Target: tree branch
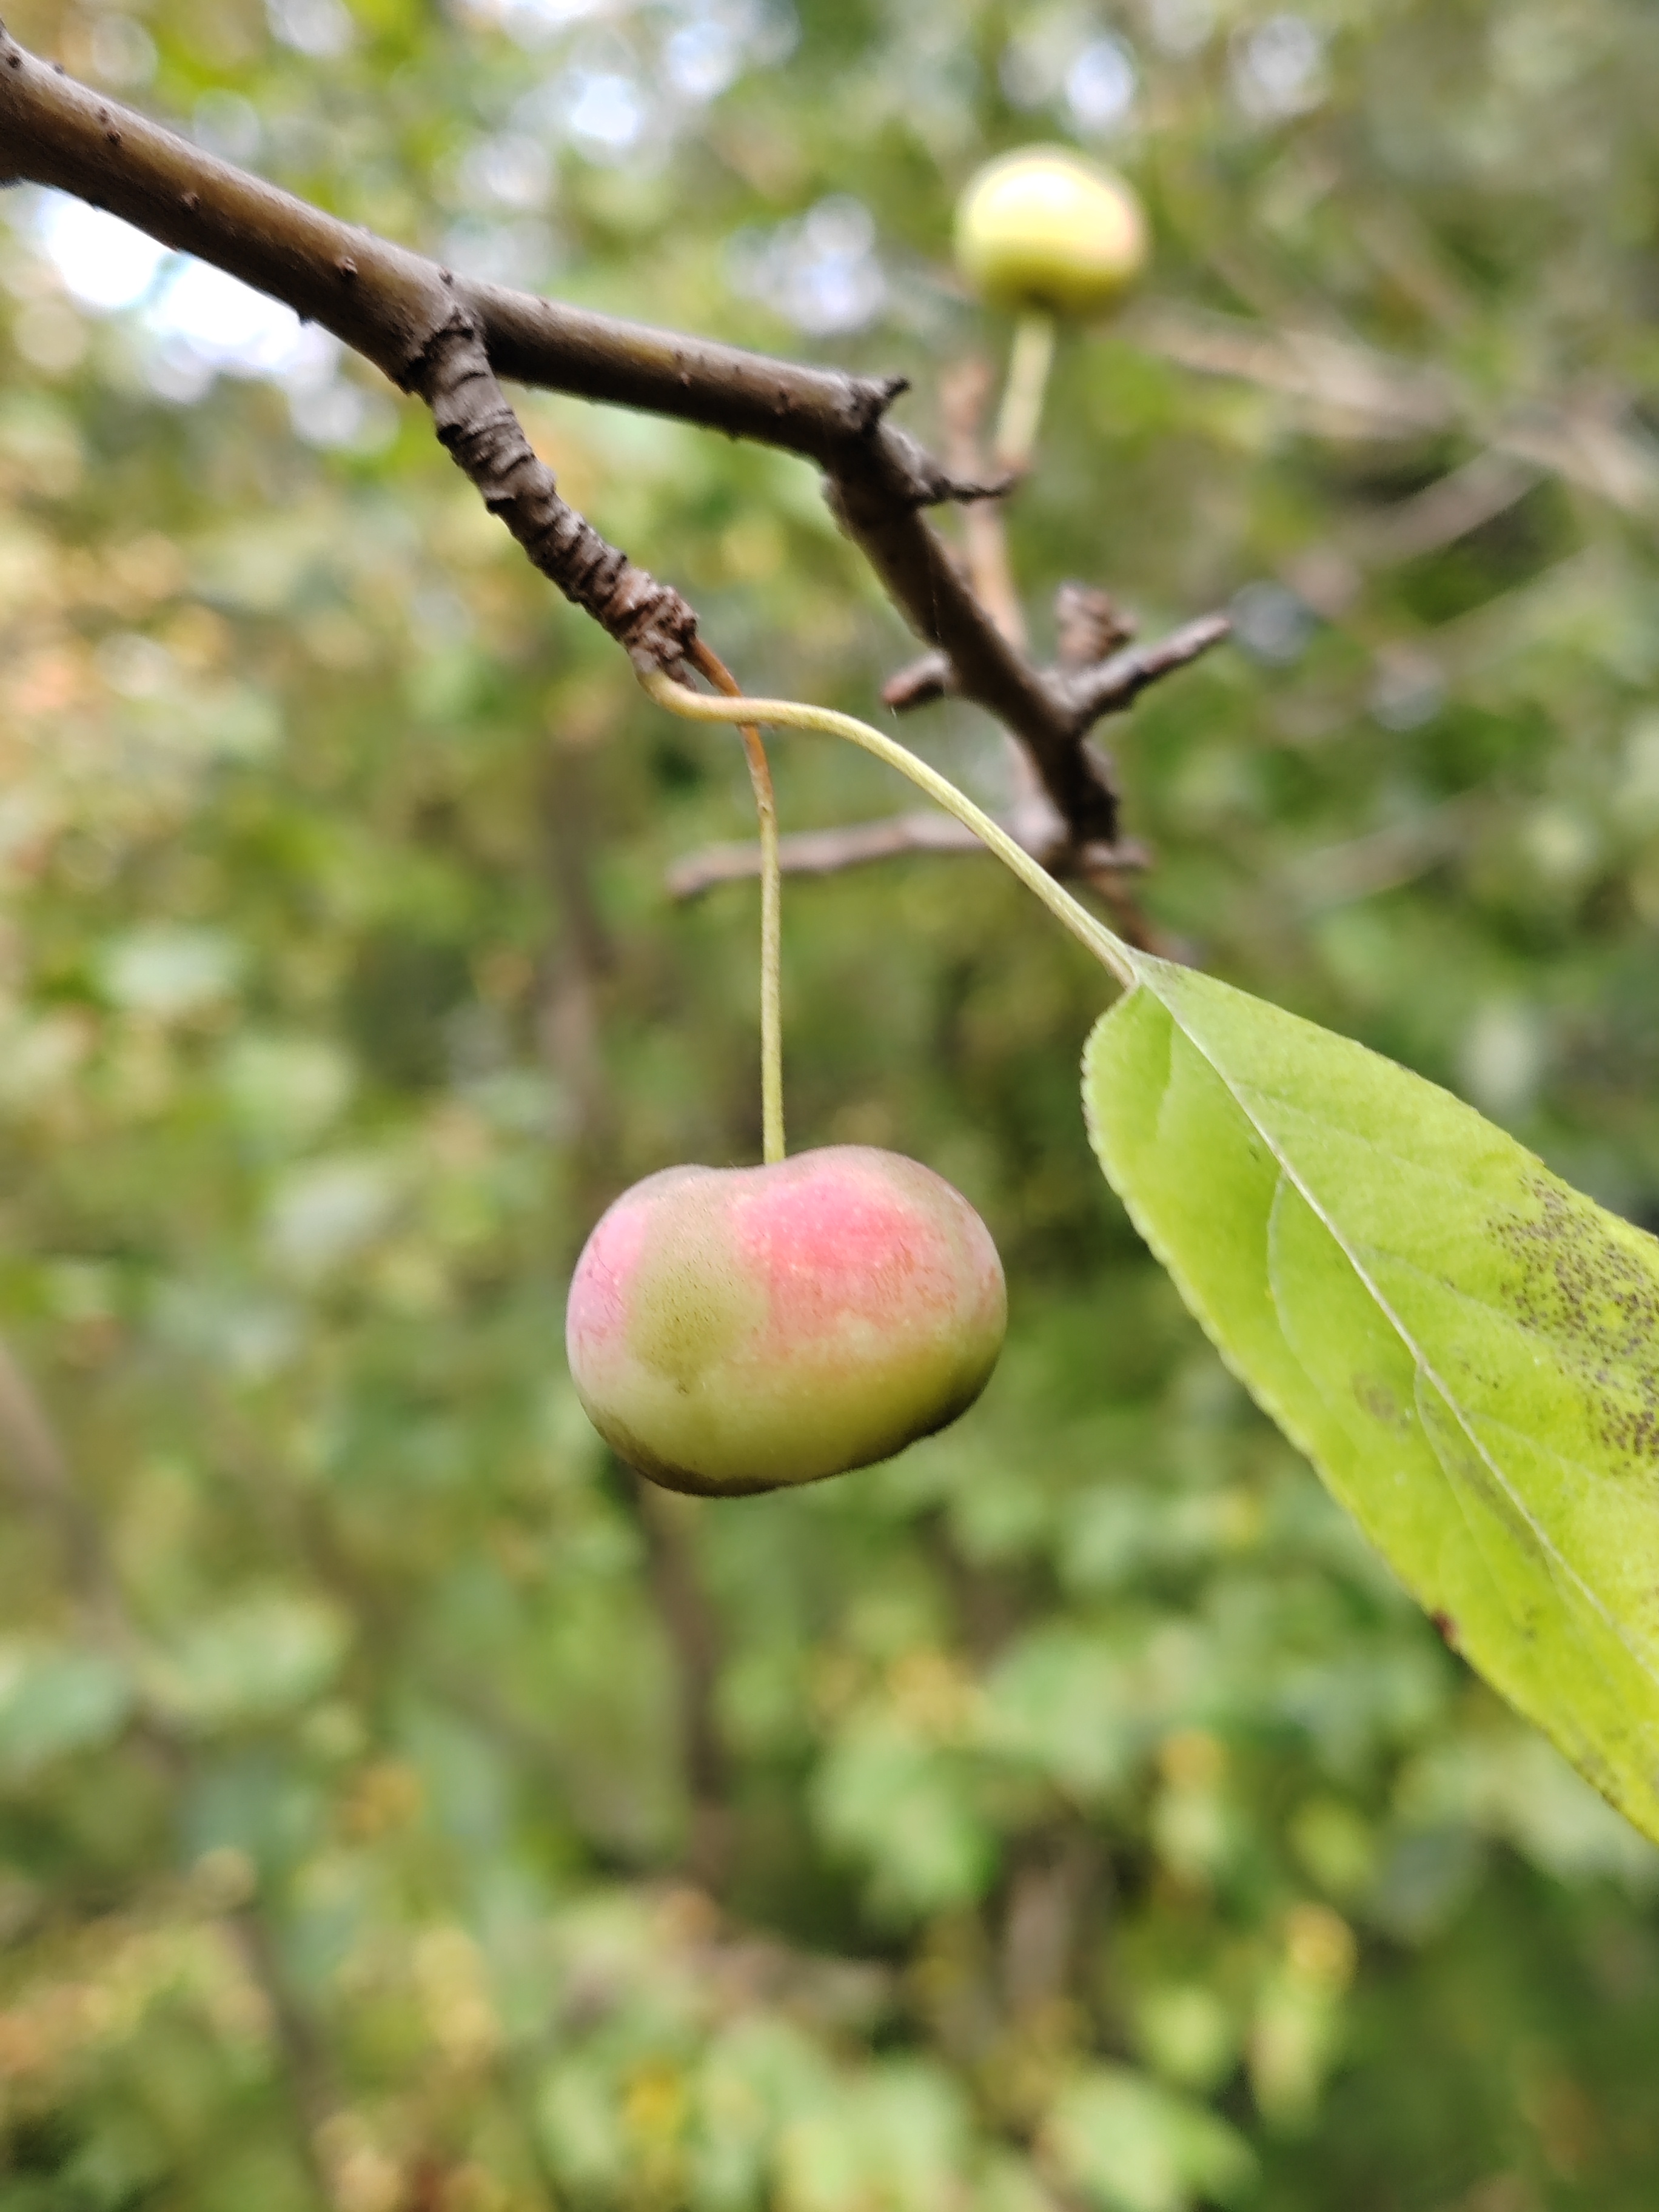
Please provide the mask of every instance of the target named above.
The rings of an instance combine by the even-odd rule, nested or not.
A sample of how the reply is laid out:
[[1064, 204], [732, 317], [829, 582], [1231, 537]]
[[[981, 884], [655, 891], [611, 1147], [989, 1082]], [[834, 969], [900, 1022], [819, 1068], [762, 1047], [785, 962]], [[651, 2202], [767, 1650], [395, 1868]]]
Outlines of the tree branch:
[[64, 189], [119, 215], [168, 246], [196, 253], [321, 325], [431, 407], [440, 437], [544, 574], [611, 633], [640, 666], [675, 666], [695, 633], [696, 618], [678, 594], [633, 565], [559, 498], [551, 471], [537, 459], [495, 380], [475, 308], [450, 271], [338, 220], [211, 156], [135, 113], [110, 103], [28, 55], [0, 27], [0, 160], [15, 177]]
[[657, 582], [613, 547], [559, 495], [552, 471], [535, 453], [492, 368], [474, 315], [458, 300], [446, 322], [431, 337], [407, 380], [430, 407], [440, 441], [474, 483], [490, 512], [502, 519], [535, 566], [617, 639], [639, 668], [674, 667], [686, 656], [696, 635], [696, 617], [676, 591]]
[[692, 1545], [699, 1502], [668, 1493], [643, 1478], [631, 1476], [634, 1504], [646, 1546], [649, 1581], [676, 1664], [682, 1768], [690, 1805], [690, 1827], [685, 1855], [686, 1872], [714, 1896], [720, 1893], [730, 1869], [734, 1833], [730, 1761], [720, 1731], [715, 1706], [721, 1648], [718, 1624], [699, 1577]]
[[1231, 626], [1226, 616], [1214, 614], [1200, 617], [1154, 644], [1115, 653], [1103, 661], [1060, 679], [1072, 703], [1081, 732], [1105, 714], [1122, 711], [1152, 683], [1196, 659], [1228, 637]]
[[1462, 428], [1498, 455], [1556, 476], [1628, 513], [1650, 515], [1659, 504], [1659, 447], [1637, 419], [1629, 393], [1596, 390], [1564, 399], [1521, 398], [1495, 411], [1488, 398], [1460, 384], [1443, 366], [1410, 362], [1324, 332], [1279, 327], [1166, 303], [1141, 309], [1129, 326], [1137, 343], [1193, 371], [1239, 379], [1303, 404], [1340, 433], [1412, 439]]
[[[822, 877], [849, 868], [915, 854], [959, 855], [983, 854], [984, 845], [971, 831], [943, 813], [918, 810], [866, 823], [787, 836], [780, 841], [780, 860], [784, 874]], [[1034, 805], [997, 816], [1000, 826], [1022, 847], [1053, 871], [1092, 878], [1097, 872], [1137, 872], [1149, 865], [1146, 848], [1132, 842], [1075, 848], [1045, 799], [1039, 797]], [[690, 902], [726, 883], [753, 879], [760, 872], [760, 847], [750, 841], [707, 847], [675, 864], [666, 873], [665, 888], [675, 901]]]
[[[1059, 665], [1049, 674], [1053, 687], [1068, 703], [1079, 740], [1103, 715], [1124, 710], [1150, 684], [1191, 663], [1231, 635], [1231, 623], [1227, 617], [1218, 613], [1200, 617], [1152, 646], [1115, 652], [1098, 662], [1081, 666], [1062, 649]], [[938, 652], [919, 657], [890, 678], [882, 690], [883, 702], [896, 712], [908, 712], [953, 694], [957, 690], [948, 658]], [[1079, 586], [1066, 586], [1061, 592], [1078, 591]]]
[[4, 1340], [0, 1340], [0, 1462], [17, 1497], [52, 1524], [61, 1547], [66, 1577], [87, 1627], [94, 1637], [129, 1649], [135, 1642], [117, 1577], [95, 1516], [76, 1486], [59, 1437], [27, 1375]]
[[955, 690], [998, 718], [1025, 746], [1075, 844], [1115, 842], [1118, 805], [1099, 757], [1081, 746], [1070, 701], [1007, 640], [919, 509], [939, 501], [992, 496], [1004, 483], [958, 481], [886, 417], [903, 380], [850, 377], [629, 324], [456, 277], [425, 258], [349, 225], [210, 155], [40, 63], [0, 30], [0, 166], [14, 178], [57, 187], [114, 212], [168, 246], [193, 254], [290, 306], [441, 410], [441, 434], [544, 571], [634, 654], [678, 659], [696, 620], [681, 599], [635, 568], [559, 501], [550, 475], [514, 434], [496, 376], [653, 411], [770, 445], [816, 461], [827, 475], [831, 506], [920, 635], [948, 656]]

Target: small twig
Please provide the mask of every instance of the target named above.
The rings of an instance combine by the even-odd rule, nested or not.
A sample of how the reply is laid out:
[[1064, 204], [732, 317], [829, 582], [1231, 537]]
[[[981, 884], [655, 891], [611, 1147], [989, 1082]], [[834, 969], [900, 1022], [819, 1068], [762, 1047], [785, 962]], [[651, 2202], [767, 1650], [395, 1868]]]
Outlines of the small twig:
[[932, 704], [955, 692], [956, 675], [947, 655], [934, 650], [917, 658], [890, 678], [882, 688], [881, 698], [890, 709], [902, 713]]
[[1538, 484], [1542, 472], [1538, 465], [1506, 453], [1486, 449], [1412, 496], [1366, 518], [1359, 524], [1354, 551], [1367, 565], [1403, 562], [1439, 550], [1476, 530], [1514, 506]]
[[1133, 337], [1147, 349], [1194, 371], [1239, 379], [1301, 403], [1364, 434], [1412, 438], [1463, 427], [1493, 452], [1561, 477], [1627, 513], [1651, 513], [1659, 503], [1659, 445], [1635, 421], [1625, 395], [1593, 394], [1577, 400], [1528, 399], [1498, 411], [1441, 368], [1401, 360], [1328, 333], [1261, 324], [1165, 302], [1142, 309], [1127, 325]]
[[[964, 854], [983, 850], [974, 835], [943, 815], [915, 811], [865, 823], [793, 835], [781, 840], [779, 857], [783, 875], [823, 876], [915, 853]], [[664, 878], [669, 896], [678, 902], [691, 902], [723, 884], [753, 879], [760, 872], [762, 857], [757, 844], [742, 841], [708, 847], [673, 864]]]
[[1057, 666], [1063, 672], [1077, 672], [1104, 660], [1133, 640], [1139, 626], [1136, 618], [1119, 605], [1113, 594], [1099, 586], [1069, 580], [1057, 586], [1054, 597]]
[[1373, 896], [1403, 884], [1458, 853], [1488, 803], [1488, 793], [1478, 790], [1451, 799], [1412, 820], [1389, 824], [1352, 839], [1300, 854], [1287, 872], [1285, 887], [1298, 903], [1315, 911]]
[[720, 1654], [718, 1626], [697, 1573], [690, 1540], [699, 1504], [665, 1492], [638, 1476], [631, 1485], [641, 1528], [645, 1538], [652, 1588], [677, 1662], [683, 1771], [690, 1802], [691, 1830], [686, 1857], [687, 1870], [701, 1887], [718, 1896], [729, 1866], [732, 1825], [731, 1765], [717, 1725], [714, 1704]]
[[[1231, 621], [1220, 612], [1200, 617], [1149, 646], [1119, 650], [1134, 634], [1134, 621], [1118, 608], [1111, 595], [1096, 587], [1068, 581], [1056, 592], [1057, 665], [1048, 675], [1054, 688], [1068, 702], [1075, 738], [1080, 739], [1099, 718], [1127, 708], [1148, 685], [1190, 664], [1231, 635]], [[934, 702], [954, 690], [953, 672], [944, 654], [922, 656], [896, 673], [883, 687], [883, 702], [897, 713]], [[1102, 780], [1110, 773], [1102, 765]]]
[[1438, 368], [1423, 368], [1321, 331], [1286, 328], [1165, 301], [1148, 304], [1126, 320], [1134, 341], [1184, 368], [1206, 374], [1237, 378], [1363, 425], [1371, 435], [1416, 436], [1448, 427], [1457, 416], [1457, 397], [1450, 379]]
[[[1016, 745], [1012, 764], [1014, 811], [1027, 830], [1018, 840], [1054, 874], [1079, 876], [1102, 897], [1126, 942], [1159, 955], [1173, 953], [1124, 878], [1126, 847], [1117, 830], [1115, 776], [1109, 759], [1085, 741], [1098, 714], [1128, 702], [1146, 684], [1194, 657], [1173, 639], [1115, 667], [1113, 679], [1103, 688], [1090, 665], [1106, 659], [1133, 635], [1135, 625], [1101, 588], [1068, 581], [1056, 593], [1057, 669], [1044, 673], [1051, 692], [1068, 700], [1074, 761], [1093, 790], [1113, 795], [1110, 818], [1085, 836], [1068, 809], [1062, 821], [1035, 773], [1029, 750]], [[1051, 318], [1041, 317], [1021, 325], [998, 433], [999, 459], [1024, 465], [1034, 440], [1052, 356], [1054, 330]], [[971, 581], [1005, 636], [1024, 651], [1029, 634], [1009, 559], [1002, 509], [969, 507], [963, 526]], [[983, 362], [969, 362], [948, 380], [942, 393], [951, 467], [971, 475], [979, 465], [980, 422], [991, 391], [990, 372]], [[902, 670], [884, 689], [884, 703], [901, 713], [930, 702], [959, 689], [950, 656], [935, 653]], [[1201, 652], [1227, 633], [1224, 617], [1206, 617]]]
[[[969, 582], [1003, 637], [1023, 653], [1027, 647], [1027, 629], [1007, 551], [1003, 506], [995, 502], [982, 502], [964, 508], [963, 526]], [[972, 356], [948, 371], [941, 380], [940, 398], [948, 463], [953, 470], [970, 477], [983, 471], [979, 441], [982, 416], [992, 394], [994, 376], [988, 362]], [[954, 673], [945, 659], [944, 679], [954, 684]]]
[[1228, 637], [1231, 625], [1226, 616], [1213, 614], [1199, 618], [1152, 645], [1125, 649], [1092, 668], [1081, 670], [1064, 680], [1080, 726], [1086, 729], [1104, 714], [1123, 711], [1149, 684], [1197, 659]]
[[[964, 856], [984, 851], [981, 839], [960, 823], [942, 814], [916, 811], [862, 823], [789, 836], [780, 841], [780, 864], [783, 875], [823, 876], [910, 854]], [[1041, 798], [1033, 805], [1001, 813], [994, 818], [1032, 857], [1060, 875], [1072, 874], [1093, 881], [1099, 873], [1141, 872], [1151, 864], [1146, 848], [1128, 840], [1111, 848], [1093, 846], [1079, 852], [1066, 842], [1064, 827]], [[666, 873], [665, 888], [675, 901], [691, 902], [725, 884], [753, 879], [761, 871], [761, 851], [750, 842], [710, 846], [677, 862]]]
[[548, 759], [541, 783], [546, 878], [557, 926], [540, 963], [536, 996], [536, 1029], [538, 1045], [561, 1097], [560, 1133], [572, 1180], [572, 1212], [576, 1219], [592, 1218], [614, 1193], [615, 1135], [618, 1117], [605, 1066], [600, 1032], [600, 994], [603, 979], [614, 964], [614, 955], [593, 889], [593, 801], [591, 763], [581, 748], [567, 744]]
[[246, 1970], [269, 2006], [274, 2035], [283, 2059], [283, 2076], [288, 2090], [295, 2134], [308, 2179], [320, 2201], [329, 2202], [332, 2195], [321, 2148], [324, 2127], [340, 2103], [321, 2037], [295, 1997], [266, 1917], [256, 1904], [248, 1904], [227, 1917]]
[[808, 702], [775, 698], [720, 699], [694, 692], [659, 671], [640, 676], [641, 686], [660, 705], [685, 720], [706, 722], [750, 720], [763, 726], [819, 732], [844, 738], [897, 770], [938, 805], [969, 828], [1065, 928], [1129, 990], [1139, 981], [1139, 970], [1127, 945], [1088, 911], [994, 820], [945, 776], [884, 733], [857, 718]]
[[34, 1387], [7, 1344], [0, 1339], [0, 1458], [18, 1498], [51, 1523], [61, 1548], [66, 1578], [88, 1631], [100, 1640], [125, 1647], [134, 1642], [117, 1577], [96, 1518], [76, 1486], [62, 1443]]

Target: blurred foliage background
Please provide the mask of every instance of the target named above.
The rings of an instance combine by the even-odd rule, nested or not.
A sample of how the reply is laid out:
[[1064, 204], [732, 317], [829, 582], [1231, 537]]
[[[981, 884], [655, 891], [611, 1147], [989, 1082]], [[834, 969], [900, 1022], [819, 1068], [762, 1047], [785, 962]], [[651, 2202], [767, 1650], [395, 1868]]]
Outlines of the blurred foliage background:
[[[563, 1370], [563, 1285], [606, 1199], [660, 1164], [759, 1156], [753, 888], [674, 906], [665, 870], [747, 825], [736, 740], [665, 723], [612, 647], [535, 577], [406, 404], [291, 318], [74, 203], [20, 190], [0, 199], [0, 2205], [5, 2211], [1157, 2212], [1256, 2203], [1279, 2212], [1637, 2212], [1659, 2199], [1659, 1859], [1468, 1675], [1218, 1366], [1102, 1185], [1082, 1134], [1075, 1069], [1104, 979], [988, 861], [919, 858], [792, 887], [785, 902], [792, 1140], [881, 1142], [928, 1159], [986, 1211], [1012, 1275], [1011, 1346], [980, 1408], [890, 1466], [800, 1493], [712, 1506], [642, 1495], [587, 1431]], [[915, 380], [901, 419], [938, 442], [940, 379], [1008, 335], [961, 294], [947, 261], [953, 196], [988, 153], [1036, 137], [1096, 147], [1137, 179], [1157, 232], [1152, 280], [1119, 323], [1065, 345], [1036, 474], [1008, 521], [1034, 626], [1067, 576], [1108, 585], [1152, 629], [1229, 604], [1237, 643], [1152, 693], [1115, 736], [1150, 913], [1197, 959], [1448, 1082], [1633, 1219], [1659, 1216], [1658, 21], [1636, 0], [724, 0], [14, 1], [19, 36], [231, 157], [454, 264], [611, 310]], [[661, 422], [526, 394], [532, 434], [599, 526], [687, 591], [743, 678], [866, 713], [908, 644], [799, 465]], [[908, 802], [873, 763], [803, 737], [775, 747], [787, 828], [866, 819]], [[996, 732], [951, 706], [908, 725], [928, 756], [994, 799], [1006, 772]]]

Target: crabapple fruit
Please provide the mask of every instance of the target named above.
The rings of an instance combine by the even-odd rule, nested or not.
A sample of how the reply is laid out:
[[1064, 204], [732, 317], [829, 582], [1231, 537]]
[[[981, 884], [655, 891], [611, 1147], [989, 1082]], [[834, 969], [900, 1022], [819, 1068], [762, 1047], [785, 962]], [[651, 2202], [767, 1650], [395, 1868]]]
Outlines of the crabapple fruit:
[[625, 1462], [667, 1488], [711, 1495], [738, 1495], [809, 1481], [883, 1460], [951, 1422], [980, 1395], [1000, 1352], [1006, 1321], [1006, 1281], [995, 1246], [980, 1216], [950, 1184], [921, 1164], [877, 1148], [839, 1145], [754, 1168], [674, 1167], [649, 1176], [618, 1198], [592, 1231], [574, 1273], [567, 1309], [567, 1352], [578, 1395], [594, 1426]]
[[997, 305], [1078, 317], [1090, 317], [1109, 307], [1143, 268], [1148, 252], [1146, 224], [1138, 196], [1122, 177], [1059, 147], [1034, 146], [1000, 157], [978, 170], [957, 202], [955, 248], [959, 267], [982, 296]]

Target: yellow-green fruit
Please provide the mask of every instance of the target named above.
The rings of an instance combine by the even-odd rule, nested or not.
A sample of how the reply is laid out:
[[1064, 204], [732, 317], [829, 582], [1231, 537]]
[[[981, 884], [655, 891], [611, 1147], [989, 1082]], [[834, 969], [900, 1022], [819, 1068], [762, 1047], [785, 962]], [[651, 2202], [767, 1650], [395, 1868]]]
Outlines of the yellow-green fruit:
[[1113, 303], [1144, 266], [1148, 249], [1146, 220], [1137, 195], [1123, 179], [1060, 148], [1039, 145], [1002, 156], [977, 171], [957, 203], [955, 246], [959, 267], [982, 297], [999, 305], [1085, 318], [1099, 313]]

